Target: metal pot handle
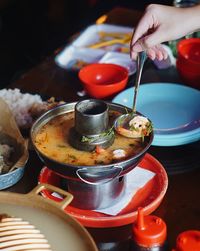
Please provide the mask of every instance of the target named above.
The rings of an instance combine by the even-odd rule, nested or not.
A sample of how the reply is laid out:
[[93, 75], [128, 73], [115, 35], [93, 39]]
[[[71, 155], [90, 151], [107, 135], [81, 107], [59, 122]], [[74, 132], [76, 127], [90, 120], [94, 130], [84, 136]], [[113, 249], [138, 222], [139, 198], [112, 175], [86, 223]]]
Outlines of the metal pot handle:
[[82, 168], [77, 170], [76, 173], [79, 178], [84, 182], [88, 184], [95, 185], [100, 185], [106, 183], [119, 176], [123, 170], [124, 169], [120, 166], [116, 165], [115, 166], [107, 167], [92, 167], [94, 168], [88, 167]]
[[66, 207], [66, 206], [70, 204], [73, 198], [73, 195], [63, 190], [52, 185], [48, 184], [40, 183], [42, 184], [37, 185], [34, 189], [24, 196], [31, 197], [39, 196], [39, 194], [43, 192], [41, 191], [45, 189], [47, 190], [58, 193], [64, 197], [62, 201], [59, 202], [59, 201], [48, 200], [41, 196], [40, 197], [41, 201], [42, 200], [48, 201], [47, 202], [52, 204], [60, 209], [64, 210]]

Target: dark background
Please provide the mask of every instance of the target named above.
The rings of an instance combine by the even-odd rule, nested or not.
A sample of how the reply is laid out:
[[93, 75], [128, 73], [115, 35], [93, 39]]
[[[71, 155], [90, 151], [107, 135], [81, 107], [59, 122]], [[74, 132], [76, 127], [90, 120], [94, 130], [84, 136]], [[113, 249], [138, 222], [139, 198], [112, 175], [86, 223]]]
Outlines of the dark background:
[[[66, 44], [70, 36], [93, 22], [102, 14], [110, 10], [114, 7], [119, 6], [144, 10], [146, 5], [152, 3], [152, 1], [133, 0], [79, 0], [81, 1], [73, 0], [0, 0], [0, 88], [3, 88], [11, 82], [18, 78], [22, 74], [42, 60], [44, 58], [52, 53], [57, 48]], [[153, 1], [153, 3], [156, 3], [172, 5], [172, 1], [162, 0], [164, 1]]]

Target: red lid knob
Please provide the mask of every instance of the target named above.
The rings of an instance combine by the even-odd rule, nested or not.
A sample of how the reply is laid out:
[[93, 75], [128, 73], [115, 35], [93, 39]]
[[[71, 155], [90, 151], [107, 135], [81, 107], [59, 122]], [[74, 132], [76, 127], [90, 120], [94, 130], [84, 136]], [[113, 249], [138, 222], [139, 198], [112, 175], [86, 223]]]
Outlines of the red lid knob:
[[200, 249], [200, 231], [192, 230], [187, 230], [189, 231], [182, 232], [182, 233], [178, 235], [176, 242], [176, 247], [175, 251], [199, 251]]
[[161, 218], [151, 215], [144, 216], [142, 208], [138, 208], [138, 212], [137, 221], [135, 225], [133, 225], [133, 238], [134, 240], [137, 244], [145, 247], [160, 246], [165, 242], [167, 234], [167, 228], [165, 223]]

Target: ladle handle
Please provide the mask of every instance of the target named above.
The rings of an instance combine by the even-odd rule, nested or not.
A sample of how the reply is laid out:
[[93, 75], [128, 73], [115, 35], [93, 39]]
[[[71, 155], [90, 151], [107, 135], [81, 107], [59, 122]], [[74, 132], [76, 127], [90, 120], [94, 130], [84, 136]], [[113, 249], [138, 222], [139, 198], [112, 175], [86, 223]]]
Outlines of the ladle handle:
[[84, 182], [88, 184], [95, 185], [100, 185], [108, 182], [118, 177], [120, 177], [119, 176], [123, 170], [124, 169], [120, 166], [114, 165], [116, 166], [106, 167], [101, 167], [89, 168], [87, 167], [79, 169], [76, 172], [77, 176]]
[[141, 79], [141, 76], [143, 68], [146, 58], [147, 58], [146, 53], [145, 51], [141, 51], [143, 52], [139, 52], [137, 58], [137, 66], [136, 79], [134, 91], [133, 108], [133, 113], [136, 113], [136, 107], [137, 95]]

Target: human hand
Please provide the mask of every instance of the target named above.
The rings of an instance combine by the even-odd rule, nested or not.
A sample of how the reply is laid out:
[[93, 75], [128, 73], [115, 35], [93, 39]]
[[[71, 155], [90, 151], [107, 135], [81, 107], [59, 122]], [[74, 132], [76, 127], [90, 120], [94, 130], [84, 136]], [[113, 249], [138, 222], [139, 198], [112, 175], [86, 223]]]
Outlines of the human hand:
[[134, 59], [137, 57], [137, 53], [145, 50], [149, 58], [153, 60], [156, 58], [160, 60], [166, 59], [168, 57], [167, 53], [163, 47], [162, 47], [161, 43], [179, 38], [184, 36], [192, 30], [189, 24], [182, 25], [185, 17], [190, 18], [190, 16], [186, 16], [190, 13], [192, 16], [192, 12], [190, 12], [181, 8], [174, 7], [161, 5], [152, 4], [147, 7], [143, 16], [139, 22], [133, 34], [130, 47], [131, 47], [131, 58]]

